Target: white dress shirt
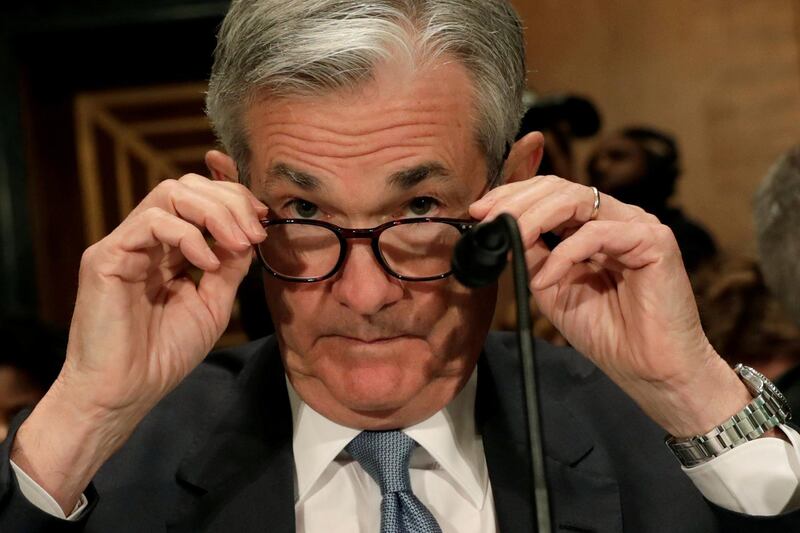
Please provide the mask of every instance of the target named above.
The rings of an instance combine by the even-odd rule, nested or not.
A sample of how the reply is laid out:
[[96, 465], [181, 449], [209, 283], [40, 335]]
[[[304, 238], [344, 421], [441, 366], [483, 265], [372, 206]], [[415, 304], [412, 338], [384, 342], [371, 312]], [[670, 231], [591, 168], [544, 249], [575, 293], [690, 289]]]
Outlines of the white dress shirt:
[[[410, 469], [412, 490], [438, 521], [444, 533], [488, 533], [497, 531], [494, 505], [482, 443], [474, 425], [474, 411], [477, 377], [475, 372], [459, 395], [445, 408], [426, 420], [403, 431], [420, 444], [412, 455]], [[299, 398], [287, 380], [294, 427], [293, 447], [295, 463], [295, 511], [298, 532], [374, 532], [380, 522], [380, 491], [376, 483], [343, 449], [359, 431], [333, 423], [312, 409]], [[800, 434], [788, 426], [780, 426], [792, 442], [771, 438], [762, 438], [742, 445], [706, 463], [684, 471], [707, 499], [728, 510], [755, 515], [772, 515], [800, 508]], [[54, 499], [11, 461], [23, 494], [40, 509], [56, 517], [66, 517]], [[83, 495], [75, 510], [65, 519], [77, 520], [87, 505]]]
[[[476, 430], [473, 416], [477, 381], [475, 372], [458, 396], [445, 408], [424, 421], [402, 430], [419, 444], [412, 454], [410, 465], [410, 479], [413, 492], [429, 509], [444, 532], [487, 533], [498, 531], [482, 441]], [[377, 484], [343, 448], [361, 431], [341, 426], [325, 418], [299, 399], [287, 379], [294, 427], [293, 449], [295, 461], [296, 499], [295, 507], [297, 532], [374, 533], [380, 523], [381, 494]]]

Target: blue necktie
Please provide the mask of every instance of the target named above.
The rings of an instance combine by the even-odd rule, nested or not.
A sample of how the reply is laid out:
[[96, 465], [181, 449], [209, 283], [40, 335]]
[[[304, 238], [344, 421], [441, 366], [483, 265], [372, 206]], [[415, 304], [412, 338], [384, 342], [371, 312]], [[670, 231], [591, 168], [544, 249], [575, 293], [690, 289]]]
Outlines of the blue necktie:
[[381, 533], [441, 533], [441, 529], [432, 514], [411, 491], [409, 469], [409, 464], [412, 451], [418, 445], [415, 441], [400, 431], [363, 431], [348, 444], [346, 449], [361, 466], [378, 484], [383, 498], [381, 504]]

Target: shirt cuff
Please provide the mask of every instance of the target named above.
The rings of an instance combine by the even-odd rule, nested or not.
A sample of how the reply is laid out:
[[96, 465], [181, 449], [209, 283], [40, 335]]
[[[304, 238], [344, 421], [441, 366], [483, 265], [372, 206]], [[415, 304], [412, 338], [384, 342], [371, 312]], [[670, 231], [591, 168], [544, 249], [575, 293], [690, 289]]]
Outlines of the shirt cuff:
[[780, 429], [787, 435], [792, 444], [781, 439], [765, 437], [743, 444], [714, 459], [695, 467], [683, 469], [705, 498], [722, 508], [735, 512], [760, 516], [772, 516], [800, 508], [800, 493], [797, 489], [800, 484], [800, 434], [789, 426], [781, 425]]
[[25, 497], [32, 504], [44, 512], [54, 517], [71, 521], [78, 521], [88, 505], [88, 499], [82, 493], [78, 502], [70, 515], [67, 517], [62, 509], [55, 499], [10, 459], [11, 466], [16, 476], [20, 490]]

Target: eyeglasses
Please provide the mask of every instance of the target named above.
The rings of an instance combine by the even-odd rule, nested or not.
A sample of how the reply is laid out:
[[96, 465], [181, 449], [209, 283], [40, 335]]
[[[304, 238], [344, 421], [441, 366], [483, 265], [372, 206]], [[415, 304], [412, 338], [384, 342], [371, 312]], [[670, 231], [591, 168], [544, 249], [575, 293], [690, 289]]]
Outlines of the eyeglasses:
[[455, 246], [461, 235], [477, 222], [470, 220], [428, 217], [394, 220], [369, 229], [347, 229], [324, 221], [300, 219], [289, 219], [261, 220], [262, 226], [268, 231], [268, 237], [256, 247], [260, 261], [265, 269], [276, 278], [287, 281], [308, 283], [322, 281], [334, 276], [343, 265], [347, 254], [347, 239], [370, 239], [373, 252], [379, 264], [393, 277], [406, 281], [431, 281], [445, 278], [451, 274], [451, 260]]

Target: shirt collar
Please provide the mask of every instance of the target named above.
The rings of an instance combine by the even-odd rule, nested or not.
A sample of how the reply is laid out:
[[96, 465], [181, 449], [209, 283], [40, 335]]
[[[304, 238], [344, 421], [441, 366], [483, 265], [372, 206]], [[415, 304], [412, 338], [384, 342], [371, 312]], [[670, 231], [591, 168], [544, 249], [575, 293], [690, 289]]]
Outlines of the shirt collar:
[[[446, 407], [420, 423], [402, 430], [423, 448], [455, 482], [457, 486], [477, 509], [482, 509], [488, 487], [488, 475], [481, 438], [475, 427], [474, 412], [477, 378], [476, 369], [461, 391]], [[360, 431], [334, 423], [315, 411], [300, 399], [287, 377], [287, 382], [293, 422], [293, 447], [297, 488], [297, 501], [303, 500], [314, 486], [330, 464]]]

